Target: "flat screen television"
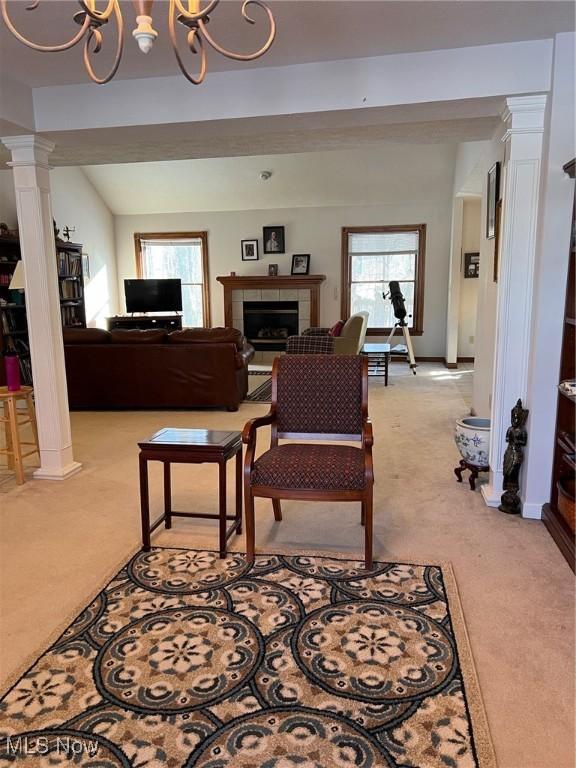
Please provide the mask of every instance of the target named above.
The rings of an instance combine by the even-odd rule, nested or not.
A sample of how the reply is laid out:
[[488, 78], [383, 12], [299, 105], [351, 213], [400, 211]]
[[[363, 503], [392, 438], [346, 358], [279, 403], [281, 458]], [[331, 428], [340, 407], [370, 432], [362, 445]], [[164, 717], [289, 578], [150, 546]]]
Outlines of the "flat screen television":
[[124, 281], [126, 305], [127, 312], [155, 312], [182, 311], [182, 292], [180, 279], [128, 279]]

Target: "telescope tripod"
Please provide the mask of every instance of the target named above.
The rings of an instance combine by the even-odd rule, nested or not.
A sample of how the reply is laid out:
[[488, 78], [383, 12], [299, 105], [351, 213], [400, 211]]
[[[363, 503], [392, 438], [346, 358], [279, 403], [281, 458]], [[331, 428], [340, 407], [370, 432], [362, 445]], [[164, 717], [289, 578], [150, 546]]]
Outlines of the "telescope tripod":
[[408, 324], [403, 320], [396, 322], [389, 335], [386, 343], [391, 345], [391, 340], [399, 327], [402, 331], [405, 342], [408, 361], [409, 366], [413, 374], [416, 375], [416, 369], [417, 365], [415, 360]]

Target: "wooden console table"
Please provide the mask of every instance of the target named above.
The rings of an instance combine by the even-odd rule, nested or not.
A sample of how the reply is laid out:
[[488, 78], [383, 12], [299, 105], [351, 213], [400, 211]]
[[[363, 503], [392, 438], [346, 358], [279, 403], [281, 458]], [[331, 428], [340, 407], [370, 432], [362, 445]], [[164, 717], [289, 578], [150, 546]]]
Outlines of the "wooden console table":
[[182, 329], [182, 315], [169, 314], [171, 315], [137, 315], [135, 316], [125, 315], [109, 317], [106, 320], [108, 330], [123, 329], [164, 329], [169, 331]]

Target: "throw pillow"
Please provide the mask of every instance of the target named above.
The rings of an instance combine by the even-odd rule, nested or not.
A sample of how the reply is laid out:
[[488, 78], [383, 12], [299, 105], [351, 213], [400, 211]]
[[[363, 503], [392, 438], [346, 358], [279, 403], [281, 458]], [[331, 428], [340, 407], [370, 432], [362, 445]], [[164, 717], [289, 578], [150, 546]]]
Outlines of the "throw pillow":
[[344, 321], [340, 320], [339, 319], [329, 330], [329, 335], [335, 337], [339, 337], [341, 334], [342, 330], [344, 326]]

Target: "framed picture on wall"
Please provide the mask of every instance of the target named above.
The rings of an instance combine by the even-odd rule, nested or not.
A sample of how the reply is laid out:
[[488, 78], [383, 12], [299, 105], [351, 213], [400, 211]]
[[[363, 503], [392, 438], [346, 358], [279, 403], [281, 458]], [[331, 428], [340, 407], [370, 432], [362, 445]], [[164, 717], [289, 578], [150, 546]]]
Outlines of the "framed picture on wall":
[[479, 262], [480, 254], [477, 252], [470, 252], [464, 254], [464, 278], [479, 278]]
[[500, 163], [496, 162], [488, 172], [487, 199], [486, 238], [493, 239], [496, 233], [496, 208], [499, 197], [500, 173]]
[[269, 264], [268, 269], [268, 276], [278, 276], [278, 264]]
[[254, 260], [259, 260], [258, 249], [258, 239], [252, 239], [250, 240], [241, 240], [242, 261]]
[[502, 201], [501, 198], [496, 205], [496, 220], [494, 244], [493, 278], [493, 282], [498, 282], [499, 262], [499, 254], [501, 231]]
[[285, 243], [284, 226], [267, 226], [263, 228], [264, 253], [268, 254], [285, 253]]

